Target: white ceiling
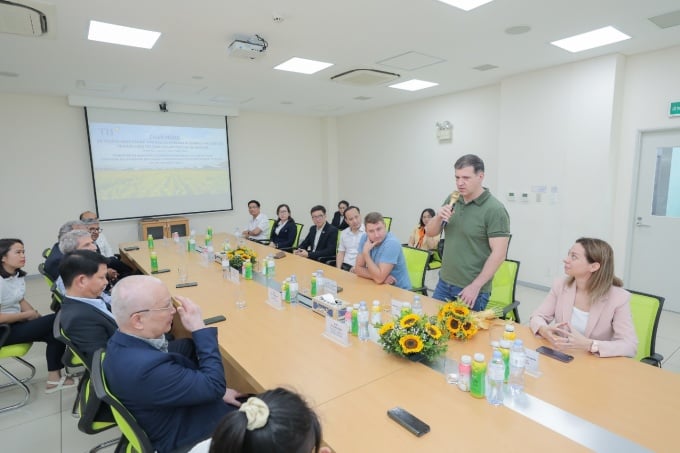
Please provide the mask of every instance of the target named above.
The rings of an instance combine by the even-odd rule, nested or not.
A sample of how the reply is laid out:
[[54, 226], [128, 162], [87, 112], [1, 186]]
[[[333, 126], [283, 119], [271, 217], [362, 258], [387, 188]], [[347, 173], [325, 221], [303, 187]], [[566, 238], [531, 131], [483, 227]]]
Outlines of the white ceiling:
[[[55, 0], [51, 2], [24, 1], [47, 6], [50, 32], [46, 37], [34, 38], [0, 33], [0, 73], [17, 73], [17, 77], [0, 76], [1, 92], [94, 96], [174, 103], [235, 107], [243, 110], [325, 116], [343, 115], [492, 84], [518, 73], [613, 53], [629, 55], [680, 44], [680, 26], [660, 29], [647, 18], [680, 9], [680, 0], [498, 0], [467, 13], [434, 0], [240, 0], [116, 0]], [[89, 20], [96, 20], [163, 32], [154, 49], [147, 50], [87, 41]], [[413, 93], [383, 86], [355, 87], [329, 81], [332, 76], [358, 67], [401, 73], [400, 82], [414, 78], [440, 83], [436, 87]], [[573, 55], [548, 43], [552, 41], [605, 26], [609, 24], [632, 36], [630, 40]], [[250, 60], [231, 57], [226, 48], [236, 35], [257, 33], [270, 43], [261, 59]], [[311, 76], [272, 70], [274, 66], [294, 56], [330, 62], [335, 65]], [[415, 70], [394, 69], [377, 62], [409, 52], [419, 52], [445, 61]], [[507, 27], [529, 25], [531, 32], [513, 36], [503, 32]], [[482, 73], [471, 68], [488, 63], [499, 67]], [[283, 17], [283, 22], [274, 22], [273, 16]]]

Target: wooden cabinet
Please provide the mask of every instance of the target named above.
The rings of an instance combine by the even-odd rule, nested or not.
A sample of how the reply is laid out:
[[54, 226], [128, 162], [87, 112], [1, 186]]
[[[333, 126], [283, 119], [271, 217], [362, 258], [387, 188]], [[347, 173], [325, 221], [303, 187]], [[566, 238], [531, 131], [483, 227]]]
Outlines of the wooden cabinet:
[[150, 218], [140, 220], [140, 240], [144, 240], [147, 239], [149, 234], [153, 236], [154, 239], [171, 238], [173, 233], [176, 232], [181, 236], [188, 236], [190, 231], [189, 228], [189, 219], [182, 217], [173, 217], [169, 218]]

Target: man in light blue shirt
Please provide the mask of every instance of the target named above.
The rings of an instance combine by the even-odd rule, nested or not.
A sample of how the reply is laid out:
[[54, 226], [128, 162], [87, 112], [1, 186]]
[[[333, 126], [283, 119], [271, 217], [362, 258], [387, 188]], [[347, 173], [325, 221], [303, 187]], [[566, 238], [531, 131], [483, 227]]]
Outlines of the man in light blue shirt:
[[387, 284], [410, 290], [411, 284], [405, 260], [400, 242], [391, 233], [387, 232], [383, 216], [375, 211], [365, 215], [364, 221], [366, 233], [360, 240], [358, 248], [360, 252], [357, 256], [355, 265], [350, 271], [361, 277], [370, 279], [379, 284]]

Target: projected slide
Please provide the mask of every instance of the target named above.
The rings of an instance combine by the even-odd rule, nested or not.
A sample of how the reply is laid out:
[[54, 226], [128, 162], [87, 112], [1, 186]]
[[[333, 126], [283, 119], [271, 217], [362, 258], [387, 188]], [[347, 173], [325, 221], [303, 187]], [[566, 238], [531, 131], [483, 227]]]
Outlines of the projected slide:
[[[88, 114], [92, 164], [98, 210], [101, 219], [113, 219], [152, 216], [231, 209], [231, 202], [227, 136], [225, 127], [207, 127], [155, 124], [133, 124], [122, 122], [106, 122], [94, 121]], [[162, 120], [166, 119], [168, 115], [162, 114]]]

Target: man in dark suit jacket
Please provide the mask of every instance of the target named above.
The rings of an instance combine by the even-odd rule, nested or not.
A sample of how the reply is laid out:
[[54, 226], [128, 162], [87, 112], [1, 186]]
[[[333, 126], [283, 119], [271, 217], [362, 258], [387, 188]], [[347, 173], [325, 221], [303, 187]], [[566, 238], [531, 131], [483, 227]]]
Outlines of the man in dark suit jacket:
[[[217, 328], [204, 326], [199, 306], [185, 297], [174, 296], [179, 305], [176, 310], [170, 294], [161, 280], [148, 276], [130, 276], [120, 281], [113, 290], [112, 307], [119, 329], [108, 342], [103, 368], [111, 391], [133, 415], [149, 437], [155, 449], [160, 452], [169, 452], [192, 445], [210, 436], [222, 417], [241, 405], [236, 399], [241, 396], [237, 391], [227, 388], [222, 361], [217, 341]], [[169, 352], [163, 336], [170, 328], [176, 311], [185, 328], [191, 332], [196, 347], [198, 362], [178, 353]]]
[[60, 263], [63, 258], [63, 255], [59, 248], [59, 242], [65, 234], [73, 230], [79, 229], [86, 230], [85, 224], [81, 221], [77, 220], [78, 221], [71, 221], [67, 222], [60, 227], [58, 234], [58, 241], [53, 246], [44, 264], [44, 270], [50, 277], [55, 282], [59, 276], [59, 267]]
[[294, 252], [296, 255], [306, 257], [317, 260], [321, 258], [335, 257], [337, 248], [338, 229], [327, 222], [326, 217], [326, 208], [318, 204], [311, 209], [311, 215], [314, 226], [311, 227], [309, 232], [304, 240]]

